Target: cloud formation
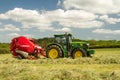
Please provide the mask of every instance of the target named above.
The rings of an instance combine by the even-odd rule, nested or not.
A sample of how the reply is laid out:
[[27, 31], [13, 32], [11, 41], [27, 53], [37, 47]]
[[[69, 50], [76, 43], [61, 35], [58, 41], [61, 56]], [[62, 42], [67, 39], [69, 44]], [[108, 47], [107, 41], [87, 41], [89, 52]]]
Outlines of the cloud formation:
[[97, 29], [92, 31], [93, 33], [106, 34], [120, 34], [120, 30], [116, 30], [104, 29]]
[[120, 22], [120, 18], [112, 18], [107, 15], [104, 15], [100, 16], [100, 19], [110, 24], [117, 24], [115, 23]]
[[104, 14], [108, 14], [119, 13], [120, 11], [120, 0], [106, 0], [108, 1], [104, 0], [64, 0], [63, 5], [65, 9], [78, 9], [82, 10], [80, 9], [85, 10], [93, 13]]
[[34, 27], [38, 29], [48, 30], [52, 30], [57, 26], [53, 26], [52, 23], [54, 22], [58, 22], [58, 25], [60, 25], [64, 27], [62, 28], [66, 27], [85, 28], [89, 28], [98, 27], [102, 26], [103, 23], [99, 21], [98, 21], [94, 19], [98, 18], [98, 16], [92, 13], [84, 11], [85, 10], [68, 10], [66, 11], [62, 9], [59, 9], [51, 11], [42, 11], [40, 12], [36, 10], [28, 10], [21, 8], [15, 8], [15, 9], [7, 11], [6, 13], [0, 14], [0, 19], [9, 19], [19, 23], [22, 24], [23, 27], [21, 28], [29, 28], [27, 29]]
[[11, 33], [7, 35], [10, 37], [14, 37], [21, 36], [17, 33]]
[[11, 24], [6, 24], [8, 25], [4, 25], [3, 28], [0, 28], [0, 31], [12, 31], [13, 32], [20, 31], [20, 29], [15, 26]]
[[[118, 25], [117, 25], [116, 29], [114, 26], [114, 30], [108, 28], [108, 25], [113, 25], [119, 24], [120, 20], [120, 0], [106, 0], [108, 1], [102, 0], [58, 0], [57, 6], [61, 7], [59, 8], [57, 7], [56, 9], [52, 10], [36, 10], [21, 8], [15, 8], [7, 11], [3, 13], [0, 13], [0, 33], [8, 32], [5, 34], [9, 34], [8, 37], [23, 35], [31, 35], [33, 36], [41, 32], [52, 32], [56, 33], [56, 31], [59, 32], [73, 32], [75, 30], [85, 30], [90, 32], [88, 33], [107, 34], [120, 34], [120, 29], [119, 31]], [[83, 34], [87, 34], [85, 33], [83, 32]], [[34, 35], [33, 35], [32, 34], [34, 33]], [[32, 32], [33, 30], [34, 32]], [[31, 34], [29, 34], [30, 32]]]

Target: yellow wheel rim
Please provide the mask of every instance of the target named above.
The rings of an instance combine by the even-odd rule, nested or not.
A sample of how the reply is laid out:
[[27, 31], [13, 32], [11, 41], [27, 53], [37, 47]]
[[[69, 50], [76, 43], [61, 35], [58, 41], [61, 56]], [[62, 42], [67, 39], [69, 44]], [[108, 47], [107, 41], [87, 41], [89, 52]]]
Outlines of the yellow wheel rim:
[[49, 52], [49, 57], [53, 59], [57, 58], [58, 56], [58, 51], [55, 49], [51, 49]]
[[79, 58], [83, 56], [82, 52], [80, 51], [76, 51], [75, 54], [75, 58]]

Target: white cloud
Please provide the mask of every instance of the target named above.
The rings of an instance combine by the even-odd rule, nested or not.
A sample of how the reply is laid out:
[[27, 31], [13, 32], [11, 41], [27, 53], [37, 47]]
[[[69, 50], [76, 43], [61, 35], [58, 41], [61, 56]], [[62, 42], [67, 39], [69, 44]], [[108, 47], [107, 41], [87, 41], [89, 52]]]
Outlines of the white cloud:
[[49, 20], [50, 18], [51, 21], [55, 21], [59, 22], [59, 24], [66, 27], [81, 28], [89, 28], [100, 27], [104, 24], [101, 22], [94, 19], [98, 18], [98, 16], [92, 13], [84, 11], [85, 10], [69, 10], [65, 11], [61, 9], [57, 9], [59, 10], [49, 11], [47, 11], [46, 14]]
[[8, 13], [7, 11], [5, 15], [7, 16], [11, 19], [18, 22], [25, 21], [31, 22], [35, 20], [35, 22], [37, 18], [38, 20], [39, 13], [35, 10], [27, 10], [20, 8], [14, 8], [13, 10], [9, 10]]
[[93, 32], [93, 33], [106, 34], [120, 34], [120, 30], [116, 30], [104, 29], [97, 29], [91, 32]]
[[6, 20], [7, 18], [20, 23], [22, 24], [23, 28], [30, 28], [34, 27], [43, 29], [46, 28], [44, 29], [49, 29], [50, 27], [50, 20], [46, 20], [48, 19], [42, 14], [35, 10], [29, 10], [20, 8], [16, 8], [12, 10], [10, 10], [7, 12], [3, 14], [2, 15], [2, 16], [0, 14], [0, 17], [5, 16], [6, 18], [7, 16]]
[[120, 0], [106, 0], [108, 1], [104, 0], [64, 0], [63, 4], [64, 8], [68, 9], [72, 8], [85, 10], [93, 13], [104, 14], [119, 13], [120, 11]]
[[54, 22], [58, 22], [58, 25], [60, 25], [64, 27], [62, 28], [67, 27], [82, 28], [89, 28], [98, 27], [102, 26], [103, 23], [99, 21], [95, 20], [96, 18], [97, 20], [98, 16], [90, 12], [87, 12], [83, 10], [67, 10], [67, 11], [60, 9], [55, 10], [51, 11], [45, 11], [39, 12], [35, 10], [29, 10], [20, 8], [16, 8], [12, 10], [10, 10], [7, 12], [3, 14], [2, 15], [2, 16], [6, 16], [7, 17], [6, 19], [8, 18], [14, 21], [18, 22], [22, 24], [22, 28], [32, 28], [34, 27], [35, 29], [46, 30], [51, 30], [55, 29], [53, 28], [57, 26], [51, 24]]
[[0, 19], [10, 19], [4, 14], [0, 14]]
[[11, 33], [7, 35], [10, 37], [16, 37], [21, 36], [17, 33]]
[[8, 25], [4, 25], [4, 27], [0, 29], [0, 31], [14, 31], [12, 32], [16, 31], [20, 31], [20, 29], [11, 24], [6, 24]]
[[82, 22], [78, 20], [79, 21], [74, 22], [70, 21], [71, 22], [61, 22], [60, 24], [68, 27], [79, 28], [99, 28], [104, 24], [102, 22], [98, 21], [82, 21]]
[[88, 20], [86, 21], [91, 20], [93, 20], [97, 18], [98, 16], [92, 13], [84, 11], [85, 10], [69, 10], [65, 11], [61, 9], [56, 9], [58, 10], [50, 11], [46, 11], [47, 18], [51, 18], [49, 19], [58, 21], [67, 20], [73, 20], [77, 21], [76, 20], [84, 21]]
[[58, 0], [57, 6], [61, 6], [62, 5], [62, 1], [60, 0]]
[[110, 24], [117, 24], [115, 23], [120, 22], [120, 18], [112, 18], [107, 15], [102, 15], [104, 16], [100, 16], [100, 19], [105, 21], [106, 22]]
[[54, 29], [54, 31], [61, 32], [71, 32], [71, 29], [69, 28], [63, 28], [61, 29]]

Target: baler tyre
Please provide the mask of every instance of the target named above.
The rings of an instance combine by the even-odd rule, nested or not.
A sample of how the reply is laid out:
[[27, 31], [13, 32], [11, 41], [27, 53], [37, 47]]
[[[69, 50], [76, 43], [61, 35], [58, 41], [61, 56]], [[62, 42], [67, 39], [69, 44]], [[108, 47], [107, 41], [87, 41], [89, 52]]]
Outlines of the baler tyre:
[[47, 58], [55, 59], [61, 57], [62, 57], [62, 51], [60, 47], [56, 45], [51, 45], [47, 48], [46, 55]]
[[18, 56], [17, 58], [20, 59], [24, 59], [26, 58], [22, 55], [18, 53], [17, 52]]
[[73, 60], [74, 59], [84, 57], [88, 56], [87, 55], [87, 54], [85, 50], [76, 48], [76, 49], [73, 50], [72, 55]]

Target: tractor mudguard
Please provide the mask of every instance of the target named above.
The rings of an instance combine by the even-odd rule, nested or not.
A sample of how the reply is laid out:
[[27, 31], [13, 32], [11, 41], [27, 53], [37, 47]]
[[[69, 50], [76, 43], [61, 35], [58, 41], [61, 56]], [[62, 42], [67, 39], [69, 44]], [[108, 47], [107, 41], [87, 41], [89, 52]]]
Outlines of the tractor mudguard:
[[91, 49], [87, 50], [87, 53], [90, 54], [94, 54], [96, 52], [93, 50], [89, 50]]

